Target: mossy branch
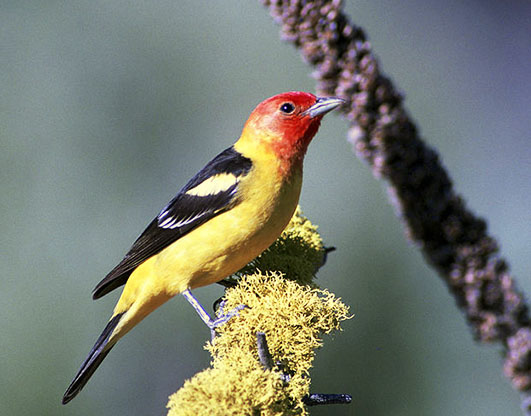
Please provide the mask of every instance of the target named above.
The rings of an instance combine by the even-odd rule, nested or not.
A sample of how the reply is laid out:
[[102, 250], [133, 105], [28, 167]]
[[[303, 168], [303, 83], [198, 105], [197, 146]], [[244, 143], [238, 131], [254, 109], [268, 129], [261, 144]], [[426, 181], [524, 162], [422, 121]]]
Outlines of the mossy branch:
[[419, 136], [416, 126], [402, 105], [403, 98], [390, 80], [381, 71], [363, 29], [353, 24], [343, 12], [341, 0], [316, 0], [312, 1], [284, 0], [261, 0], [269, 9], [275, 21], [281, 25], [283, 38], [297, 46], [306, 62], [316, 67], [317, 90], [322, 94], [341, 97], [347, 101], [342, 111], [350, 123], [349, 140], [354, 144], [357, 154], [372, 167], [374, 175], [388, 181], [391, 198], [403, 220], [407, 235], [420, 247], [428, 261], [440, 274], [463, 311], [476, 337], [482, 342], [499, 342], [503, 347], [505, 359], [504, 372], [515, 388], [523, 393], [523, 410], [531, 415], [531, 329], [528, 307], [509, 272], [507, 262], [499, 255], [498, 243], [488, 234], [486, 223], [467, 208], [461, 196], [457, 195], [448, 174], [442, 165], [435, 150], [426, 145]]
[[312, 281], [316, 271], [323, 261], [326, 252], [316, 228], [298, 210], [290, 223], [279, 239], [250, 265], [244, 268], [226, 291], [222, 304], [223, 309], [230, 310], [239, 305], [247, 305], [240, 313], [218, 329], [216, 336], [206, 347], [213, 357], [211, 367], [197, 374], [169, 399], [169, 416], [207, 415], [259, 415], [263, 416], [284, 415], [307, 415], [307, 406], [323, 403], [350, 403], [350, 395], [309, 395], [310, 381], [309, 371], [312, 365], [316, 349], [322, 345], [322, 335], [339, 329], [340, 322], [348, 318], [348, 308], [340, 300], [326, 290], [318, 289]]

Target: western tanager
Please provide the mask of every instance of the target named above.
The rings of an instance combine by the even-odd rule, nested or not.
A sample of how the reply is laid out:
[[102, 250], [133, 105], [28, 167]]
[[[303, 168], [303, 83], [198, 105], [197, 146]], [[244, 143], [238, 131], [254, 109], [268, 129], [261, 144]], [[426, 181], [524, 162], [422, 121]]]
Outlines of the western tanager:
[[213, 322], [189, 291], [219, 281], [236, 272], [269, 247], [279, 236], [290, 220], [297, 206], [302, 183], [303, 159], [308, 145], [318, 130], [322, 117], [344, 102], [338, 98], [320, 98], [305, 92], [288, 92], [268, 98], [256, 107], [245, 124], [241, 136], [235, 144], [219, 154], [191, 179], [147, 227], [122, 260], [94, 289], [92, 298], [96, 299], [125, 284], [122, 294], [108, 323], [61, 400], [65, 405], [80, 391], [116, 342], [145, 317], [172, 297], [180, 293], [195, 307], [204, 321], [213, 328], [238, 312], [234, 311]]

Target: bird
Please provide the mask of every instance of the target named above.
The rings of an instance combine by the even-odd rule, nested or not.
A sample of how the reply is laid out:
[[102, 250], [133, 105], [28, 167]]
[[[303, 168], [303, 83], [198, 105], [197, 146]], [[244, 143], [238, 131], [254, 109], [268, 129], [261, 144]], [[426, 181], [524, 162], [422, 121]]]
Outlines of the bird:
[[310, 93], [293, 91], [276, 95], [261, 102], [251, 113], [243, 128], [240, 138], [231, 146], [216, 156], [186, 184], [152, 221], [133, 244], [122, 260], [93, 290], [93, 299], [98, 299], [120, 286], [125, 285], [110, 319], [63, 396], [62, 404], [70, 402], [82, 389], [106, 356], [120, 339], [151, 312], [178, 294], [182, 294], [191, 304], [205, 323], [213, 329], [235, 316], [243, 305], [213, 321], [193, 295], [190, 290], [218, 282], [235, 273], [269, 247], [279, 236], [290, 220], [298, 204], [302, 183], [303, 160], [309, 144], [317, 132], [324, 115], [345, 102], [339, 97], [318, 97]]

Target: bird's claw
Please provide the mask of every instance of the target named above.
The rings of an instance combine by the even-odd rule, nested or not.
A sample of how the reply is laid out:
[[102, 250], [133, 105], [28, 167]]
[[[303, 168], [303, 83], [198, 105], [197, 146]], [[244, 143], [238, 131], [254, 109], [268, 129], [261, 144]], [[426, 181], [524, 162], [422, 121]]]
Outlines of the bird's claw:
[[246, 305], [239, 305], [230, 311], [226, 313], [223, 312], [223, 307], [225, 303], [224, 301], [220, 303], [218, 311], [218, 318], [207, 323], [207, 324], [211, 330], [215, 330], [215, 329], [229, 321], [233, 316], [239, 316], [240, 311], [247, 307]]

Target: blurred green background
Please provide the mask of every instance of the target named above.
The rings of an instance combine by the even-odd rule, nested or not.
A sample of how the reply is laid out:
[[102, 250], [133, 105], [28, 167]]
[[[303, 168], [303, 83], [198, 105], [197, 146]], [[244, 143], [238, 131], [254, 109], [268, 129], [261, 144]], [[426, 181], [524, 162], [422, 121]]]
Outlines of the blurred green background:
[[[258, 1], [155, 0], [71, 1], [0, 1], [1, 260], [0, 321], [0, 415], [164, 415], [167, 396], [179, 388], [184, 380], [208, 365], [209, 357], [202, 347], [210, 334], [186, 302], [178, 297], [152, 314], [120, 342], [74, 402], [61, 407], [61, 397], [111, 313], [119, 291], [93, 303], [90, 290], [117, 263], [146, 224], [201, 166], [236, 139], [251, 109], [264, 98], [286, 90], [316, 91], [308, 69], [292, 46], [280, 42], [278, 28]], [[356, 316], [319, 351], [312, 380], [314, 392], [352, 393], [353, 405], [311, 409], [312, 415], [519, 415], [519, 397], [502, 375], [499, 348], [476, 344], [445, 286], [405, 237], [382, 185], [354, 155], [345, 137], [348, 125], [340, 117], [328, 115], [307, 156], [301, 203], [306, 214], [318, 225], [327, 244], [338, 246], [317, 282], [342, 297]], [[531, 98], [531, 5], [528, 1], [376, 0], [345, 2], [352, 20], [366, 29], [383, 68], [407, 96], [406, 104], [428, 142], [437, 149], [470, 208], [487, 219], [523, 291], [531, 293], [531, 148], [529, 139]], [[215, 286], [195, 292], [207, 306], [223, 292]]]

